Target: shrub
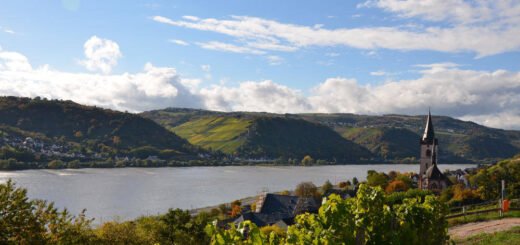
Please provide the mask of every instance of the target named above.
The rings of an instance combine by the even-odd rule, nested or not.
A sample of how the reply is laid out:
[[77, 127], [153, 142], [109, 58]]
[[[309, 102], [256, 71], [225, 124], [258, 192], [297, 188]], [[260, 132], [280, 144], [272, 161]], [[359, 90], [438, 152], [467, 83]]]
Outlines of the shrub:
[[323, 195], [326, 191], [333, 189], [333, 186], [329, 180], [327, 180], [324, 184], [321, 189]]

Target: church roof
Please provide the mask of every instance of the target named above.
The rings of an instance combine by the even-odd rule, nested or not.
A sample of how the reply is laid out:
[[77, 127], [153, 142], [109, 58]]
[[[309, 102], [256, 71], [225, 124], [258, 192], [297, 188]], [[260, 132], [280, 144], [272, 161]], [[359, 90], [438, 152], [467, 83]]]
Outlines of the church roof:
[[439, 179], [444, 176], [443, 175], [438, 168], [436, 164], [434, 164], [428, 168], [426, 172], [426, 177], [430, 179]]
[[434, 164], [428, 168], [425, 175], [426, 178], [431, 179], [445, 180], [446, 181], [448, 185], [450, 185], [452, 184], [450, 180], [439, 170], [436, 164]]
[[435, 138], [435, 137], [432, 120], [430, 110], [429, 112], [425, 129], [422, 140], [425, 141], [429, 142], [433, 142]]

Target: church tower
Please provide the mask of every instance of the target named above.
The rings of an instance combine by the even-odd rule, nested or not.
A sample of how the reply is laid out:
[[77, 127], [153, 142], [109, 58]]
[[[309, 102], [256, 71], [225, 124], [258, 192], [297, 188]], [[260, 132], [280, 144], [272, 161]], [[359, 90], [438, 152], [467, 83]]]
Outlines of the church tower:
[[430, 111], [429, 111], [425, 129], [423, 136], [420, 141], [421, 150], [420, 157], [419, 188], [423, 188], [422, 185], [422, 179], [428, 169], [433, 166], [438, 164], [437, 163], [438, 141], [435, 137], [432, 119]]

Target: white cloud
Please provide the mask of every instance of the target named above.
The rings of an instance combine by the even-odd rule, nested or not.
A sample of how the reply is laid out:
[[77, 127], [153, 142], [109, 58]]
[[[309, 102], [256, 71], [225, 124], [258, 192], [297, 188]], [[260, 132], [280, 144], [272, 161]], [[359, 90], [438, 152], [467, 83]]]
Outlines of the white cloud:
[[195, 16], [191, 16], [188, 15], [184, 16], [183, 17], [183, 18], [189, 20], [194, 21], [198, 21], [199, 19], [199, 18]]
[[405, 26], [389, 27], [384, 26], [380, 27], [344, 28], [334, 29], [314, 28], [314, 26], [307, 26], [281, 23], [260, 18], [245, 16], [233, 16], [229, 19], [220, 20], [212, 18], [189, 21], [182, 20], [176, 21], [160, 16], [152, 17], [155, 21], [192, 29], [216, 32], [237, 38], [238, 42], [253, 43], [263, 43], [264, 47], [256, 47], [260, 49], [274, 50], [281, 45], [288, 51], [292, 51], [302, 47], [315, 46], [331, 46], [342, 45], [356, 48], [373, 50], [379, 48], [398, 50], [431, 50], [443, 52], [475, 52], [480, 57], [511, 51], [517, 51], [520, 47], [520, 7], [516, 7], [501, 16], [508, 20], [504, 22], [501, 18], [492, 20], [481, 25], [473, 25], [459, 24], [451, 26], [440, 25], [417, 29], [411, 29]]
[[140, 73], [112, 75], [64, 72], [50, 69], [48, 65], [36, 68], [32, 67], [26, 57], [20, 53], [0, 51], [0, 95], [9, 95], [33, 97], [37, 96], [60, 99], [70, 99], [82, 104], [102, 106], [119, 110], [140, 111], [172, 106], [189, 107], [200, 107], [204, 104], [200, 97], [190, 92], [201, 82], [195, 79], [181, 79], [175, 69], [163, 67], [155, 67], [148, 62], [144, 67], [144, 71]]
[[209, 72], [211, 70], [211, 66], [209, 65], [201, 65], [201, 69], [207, 72]]
[[506, 0], [480, 1], [446, 0], [431, 0], [427, 1], [411, 0], [379, 0], [377, 1], [368, 1], [357, 6], [360, 7], [378, 7], [390, 12], [394, 12], [405, 18], [418, 17], [431, 21], [442, 21], [447, 20], [458, 23], [472, 23], [490, 21], [496, 18], [502, 18], [519, 17], [519, 11], [520, 3], [514, 1]]
[[269, 80], [261, 81], [247, 81], [231, 87], [223, 84], [200, 88], [201, 79], [181, 78], [174, 68], [156, 67], [149, 63], [144, 66], [143, 72], [113, 75], [63, 72], [51, 69], [48, 65], [33, 68], [26, 57], [19, 53], [0, 50], [0, 95], [7, 95], [69, 99], [83, 104], [103, 106], [119, 110], [139, 111], [170, 107], [187, 107], [229, 111], [263, 111], [281, 113], [318, 112], [377, 114], [393, 113], [402, 114], [424, 114], [426, 109], [431, 106], [434, 114], [447, 115], [466, 120], [472, 120], [485, 125], [503, 128], [520, 129], [520, 72], [500, 70], [492, 71], [482, 71], [462, 69], [452, 63], [421, 65], [420, 77], [415, 79], [390, 81], [378, 86], [360, 85], [356, 79], [339, 77], [327, 79], [310, 90], [310, 95], [304, 95], [299, 91]]
[[338, 53], [328, 53], [324, 55], [331, 57], [336, 57], [341, 55]]
[[266, 58], [268, 59], [269, 65], [273, 65], [272, 66], [283, 64], [282, 63], [284, 59], [278, 56], [267, 56]]
[[201, 43], [197, 42], [196, 44], [205, 49], [215, 50], [228, 52], [241, 53], [261, 54], [265, 54], [265, 52], [259, 50], [246, 47], [242, 47], [231, 44], [214, 41], [212, 41], [208, 43]]
[[460, 65], [455, 63], [449, 62], [445, 62], [443, 63], [424, 64], [419, 64], [413, 66], [424, 68], [452, 68], [462, 66]]
[[439, 115], [447, 115], [466, 120], [473, 120], [488, 126], [504, 128], [520, 129], [520, 99], [520, 72], [513, 72], [498, 70], [493, 72], [469, 70], [461, 70], [457, 68], [441, 69], [427, 68], [418, 79], [390, 81], [378, 86], [360, 85], [356, 79], [342, 78], [330, 78], [319, 84], [310, 91], [312, 95], [304, 96], [298, 91], [269, 81], [257, 82], [245, 82], [236, 87], [215, 86], [202, 89], [200, 93], [205, 99], [206, 108], [217, 110], [235, 111], [239, 110], [290, 113], [304, 112], [382, 114], [390, 113], [403, 114], [424, 114], [428, 107], [432, 107], [433, 113]]
[[177, 40], [171, 39], [173, 40], [169, 40], [169, 42], [184, 46], [188, 46], [190, 44], [186, 42], [181, 40]]
[[236, 111], [262, 111], [282, 113], [291, 112], [304, 112], [312, 109], [307, 102], [306, 98], [297, 91], [282, 85], [277, 84], [269, 80], [259, 82], [252, 82], [254, 81], [243, 82], [237, 87], [227, 87], [215, 85], [209, 88], [204, 88], [199, 93], [205, 98], [206, 108], [213, 110]]
[[85, 66], [88, 70], [93, 71], [99, 70], [106, 74], [111, 73], [112, 67], [117, 65], [118, 61], [117, 61], [122, 55], [119, 49], [119, 45], [115, 42], [111, 40], [98, 38], [97, 36], [93, 36], [85, 42], [84, 47], [84, 52], [87, 59], [79, 62], [81, 65]]
[[5, 28], [1, 26], [0, 25], [0, 30], [2, 30], [7, 33], [12, 34], [16, 33], [13, 31], [13, 30]]
[[387, 74], [385, 71], [379, 70], [380, 71], [371, 72], [370, 75], [375, 76], [383, 76]]

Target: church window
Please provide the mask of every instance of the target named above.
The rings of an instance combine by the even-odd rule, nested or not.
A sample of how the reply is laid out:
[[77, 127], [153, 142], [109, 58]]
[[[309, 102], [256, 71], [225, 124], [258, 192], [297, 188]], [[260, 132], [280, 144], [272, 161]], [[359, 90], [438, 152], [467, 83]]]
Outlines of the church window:
[[431, 150], [427, 149], [429, 150], [426, 150], [426, 156], [431, 156]]

